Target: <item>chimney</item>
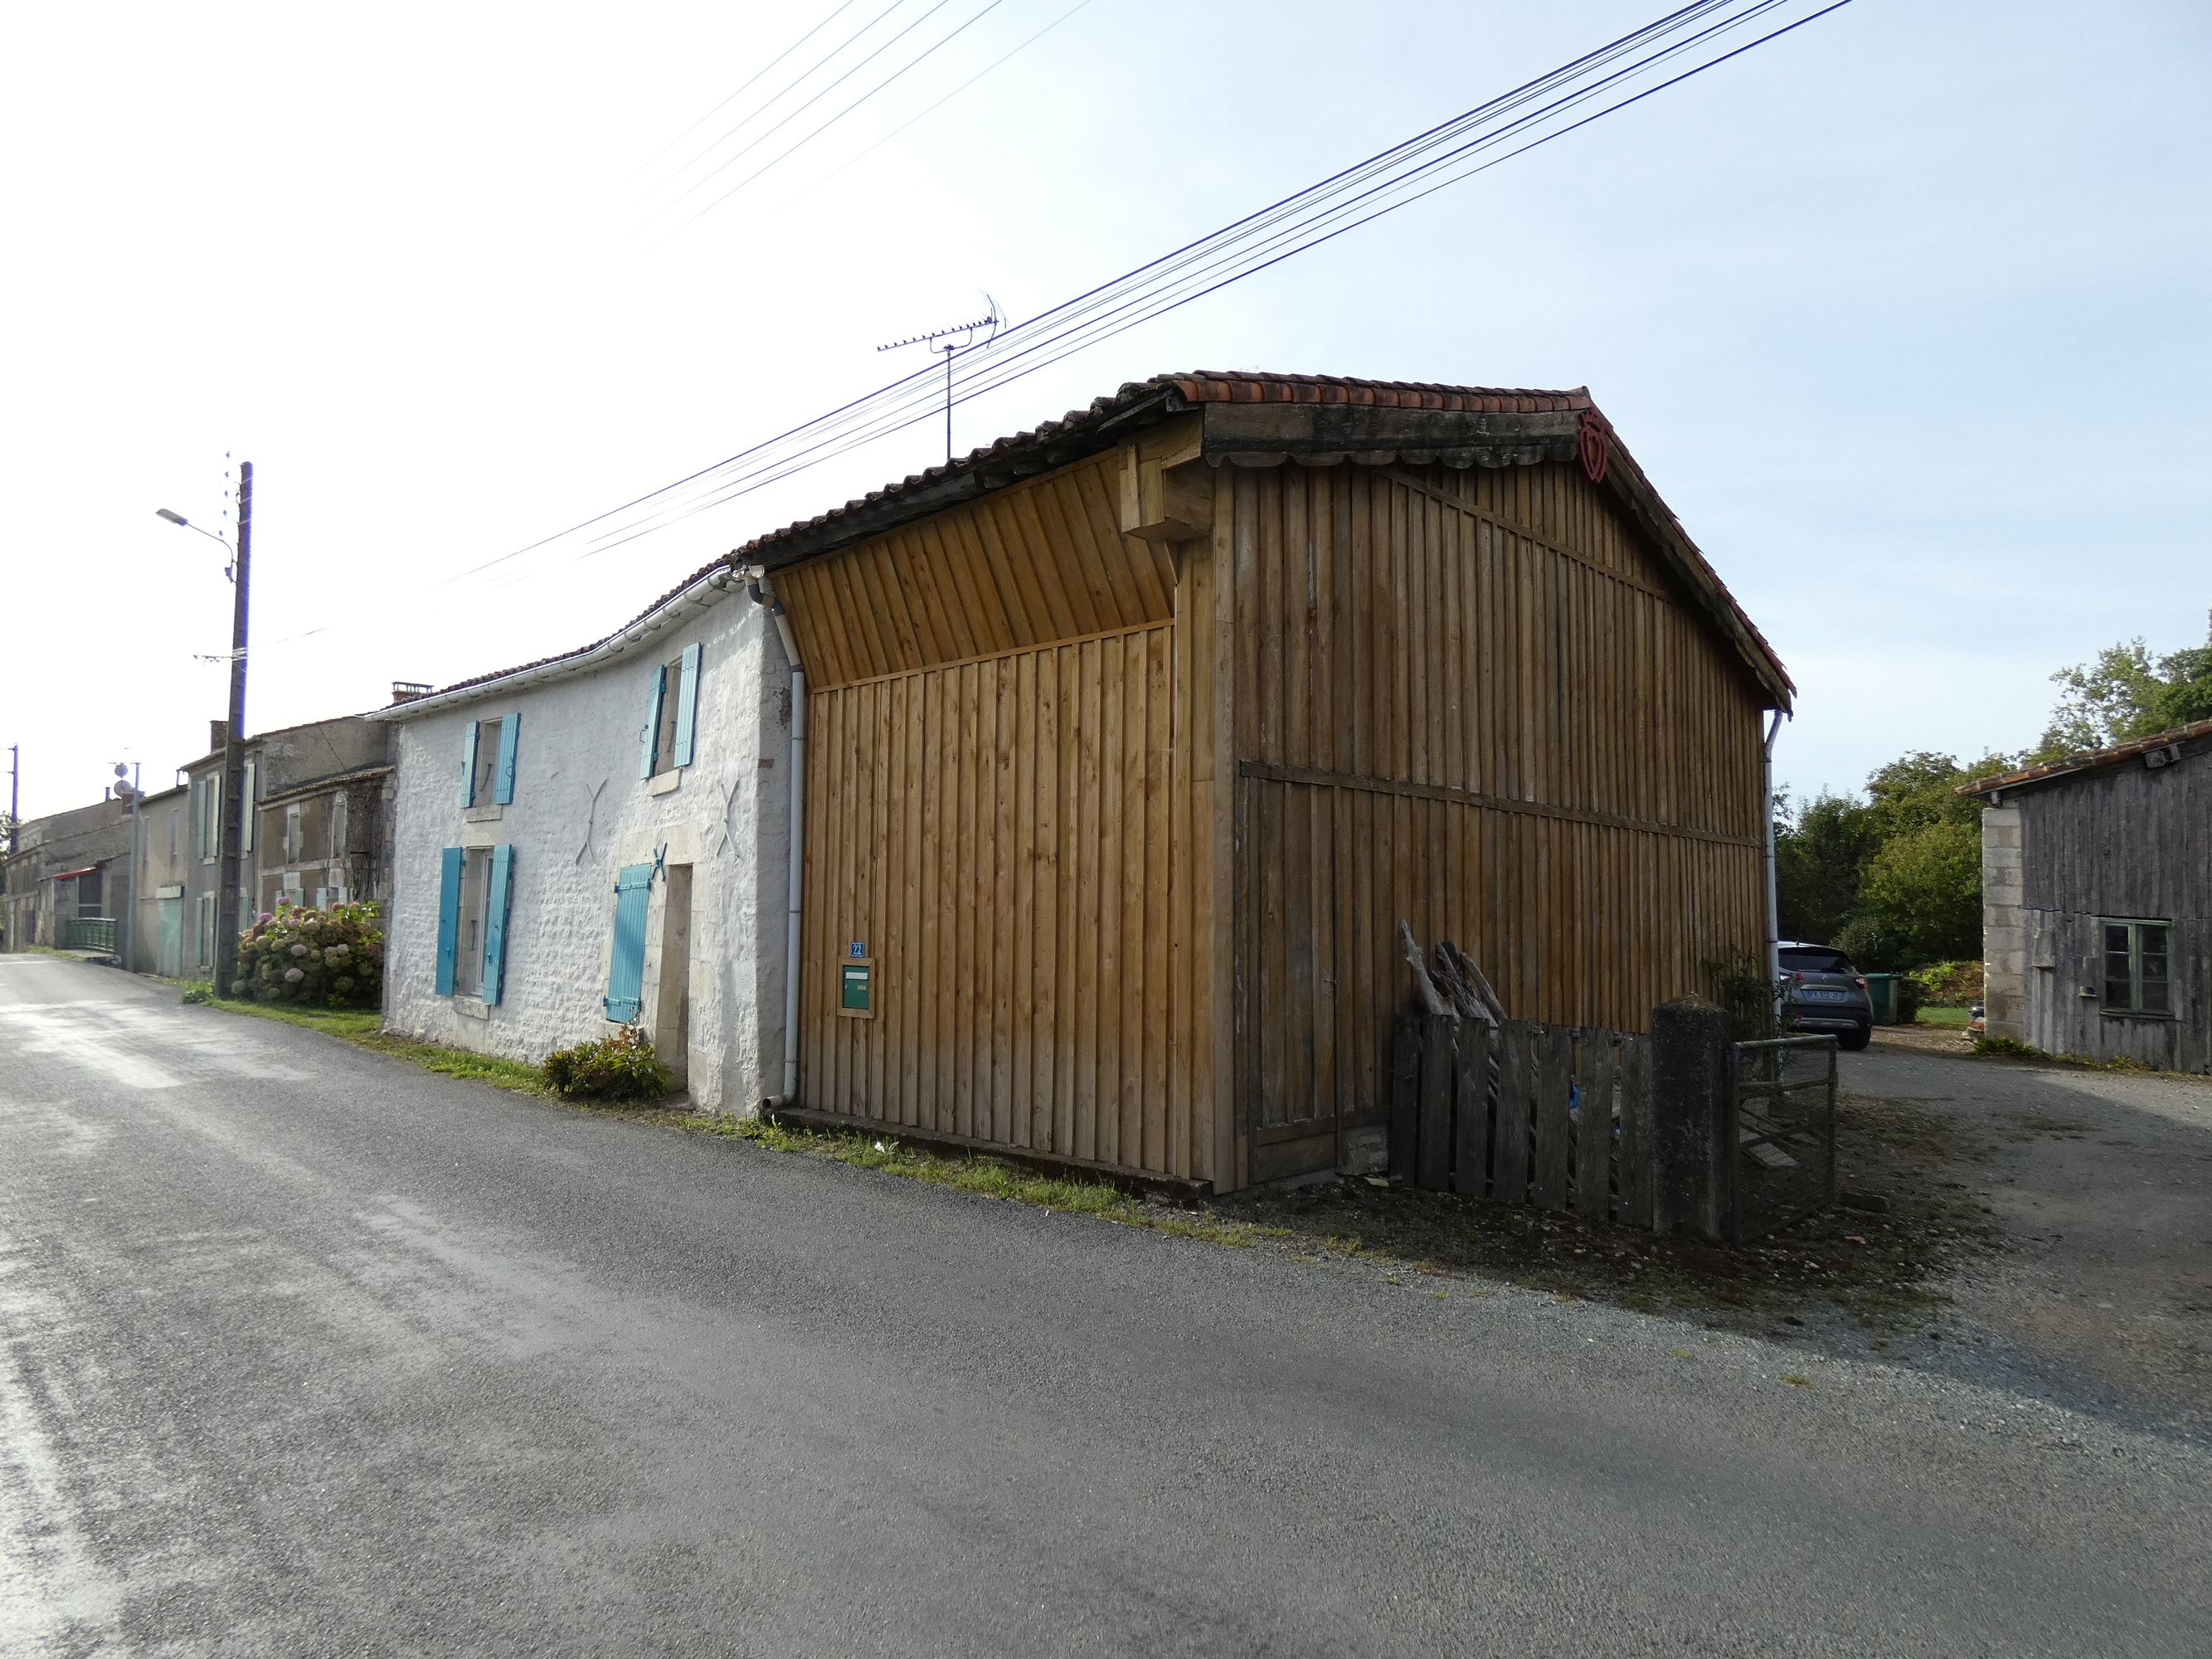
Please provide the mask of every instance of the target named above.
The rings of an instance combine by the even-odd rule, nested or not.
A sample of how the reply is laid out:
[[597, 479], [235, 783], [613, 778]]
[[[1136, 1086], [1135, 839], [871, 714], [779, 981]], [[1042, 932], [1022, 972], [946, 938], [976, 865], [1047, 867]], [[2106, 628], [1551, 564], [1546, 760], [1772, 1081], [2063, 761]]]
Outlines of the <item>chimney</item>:
[[393, 681], [391, 689], [392, 705], [404, 704], [429, 696], [435, 688], [428, 683]]
[[228, 732], [228, 719], [212, 719], [210, 722], [210, 752], [223, 750], [226, 746]]

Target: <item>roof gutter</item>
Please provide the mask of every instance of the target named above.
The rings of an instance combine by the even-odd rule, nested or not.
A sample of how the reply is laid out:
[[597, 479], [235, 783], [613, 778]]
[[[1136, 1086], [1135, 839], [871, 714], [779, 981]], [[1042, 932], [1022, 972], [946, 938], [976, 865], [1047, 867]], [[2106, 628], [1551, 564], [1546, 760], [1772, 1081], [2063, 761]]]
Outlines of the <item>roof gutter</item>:
[[363, 718], [397, 724], [488, 698], [503, 696], [590, 671], [621, 657], [654, 635], [684, 622], [744, 584], [739, 570], [719, 565], [617, 633], [578, 652], [489, 679], [368, 712]]

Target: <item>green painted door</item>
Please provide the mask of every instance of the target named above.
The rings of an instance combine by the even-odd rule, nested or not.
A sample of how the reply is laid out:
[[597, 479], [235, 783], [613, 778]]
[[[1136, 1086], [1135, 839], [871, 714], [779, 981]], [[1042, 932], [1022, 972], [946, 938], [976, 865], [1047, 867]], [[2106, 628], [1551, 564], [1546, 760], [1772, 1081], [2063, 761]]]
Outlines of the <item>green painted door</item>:
[[161, 975], [172, 978], [183, 977], [182, 934], [184, 899], [179, 896], [161, 897], [158, 900], [157, 939], [155, 971]]

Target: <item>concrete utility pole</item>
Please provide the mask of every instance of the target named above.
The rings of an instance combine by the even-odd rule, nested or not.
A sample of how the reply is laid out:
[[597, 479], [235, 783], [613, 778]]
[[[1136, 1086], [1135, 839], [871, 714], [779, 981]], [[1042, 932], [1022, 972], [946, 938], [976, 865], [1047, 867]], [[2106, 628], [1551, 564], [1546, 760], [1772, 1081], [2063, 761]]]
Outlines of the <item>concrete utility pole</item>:
[[240, 886], [242, 832], [248, 805], [243, 802], [244, 744], [243, 735], [246, 686], [253, 468], [250, 460], [240, 464], [237, 547], [234, 564], [234, 627], [228, 721], [225, 737], [218, 897], [213, 978], [218, 996], [231, 996], [242, 916], [235, 908]]

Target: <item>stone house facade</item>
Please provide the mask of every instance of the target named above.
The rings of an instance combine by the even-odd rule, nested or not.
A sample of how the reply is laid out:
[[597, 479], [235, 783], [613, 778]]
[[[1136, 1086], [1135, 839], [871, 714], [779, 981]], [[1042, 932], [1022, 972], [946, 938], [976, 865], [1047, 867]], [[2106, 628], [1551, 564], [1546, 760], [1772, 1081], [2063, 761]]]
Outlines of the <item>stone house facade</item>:
[[183, 971], [191, 975], [211, 971], [217, 926], [249, 925], [255, 913], [286, 901], [304, 904], [384, 898], [389, 884], [390, 730], [372, 717], [351, 715], [273, 730], [250, 737], [245, 747], [244, 788], [252, 808], [245, 817], [241, 850], [241, 888], [232, 907], [218, 903], [224, 757], [222, 721], [210, 721], [210, 752], [179, 769], [187, 793], [184, 813], [185, 850], [182, 853]]
[[441, 1043], [525, 1060], [637, 1024], [700, 1107], [744, 1112], [773, 1093], [780, 1061], [787, 907], [788, 669], [776, 631], [735, 572], [717, 564], [670, 594], [622, 629], [579, 651], [446, 688], [378, 713], [393, 732], [392, 884], [386, 925], [386, 1028]]
[[7, 859], [4, 905], [6, 946], [10, 950], [67, 946], [71, 921], [119, 919], [127, 902], [131, 830], [129, 801], [112, 798], [24, 822], [18, 829], [15, 850]]

